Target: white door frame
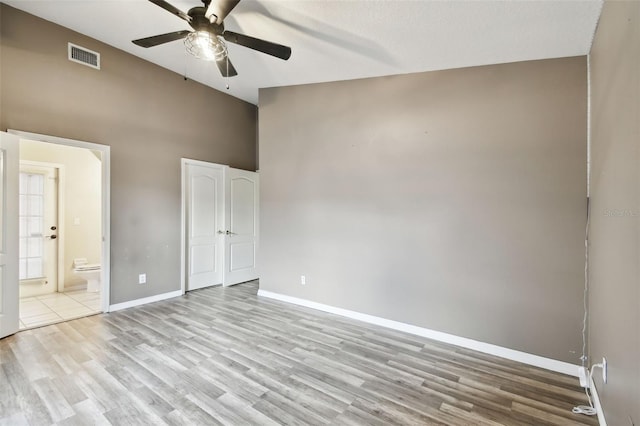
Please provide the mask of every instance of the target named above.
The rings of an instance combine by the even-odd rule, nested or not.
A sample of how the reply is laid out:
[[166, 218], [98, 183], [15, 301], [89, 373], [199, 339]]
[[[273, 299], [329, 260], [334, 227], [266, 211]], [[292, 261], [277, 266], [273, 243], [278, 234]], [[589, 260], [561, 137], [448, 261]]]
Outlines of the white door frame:
[[[190, 165], [208, 167], [225, 170], [228, 166], [220, 164], [185, 158], [181, 158], [181, 258], [180, 281], [181, 285], [180, 290], [183, 295], [186, 293], [186, 279], [187, 275], [186, 262], [186, 252], [187, 238], [186, 231], [187, 217], [186, 219], [187, 210], [186, 206], [187, 200], [187, 182], [188, 178], [187, 173], [187, 166]], [[226, 178], [223, 172], [223, 190], [226, 184], [224, 180]], [[224, 265], [224, 252], [222, 264]], [[224, 279], [224, 266], [223, 268], [223, 281]]]
[[64, 202], [65, 198], [65, 181], [66, 177], [64, 164], [19, 159], [19, 163], [20, 167], [24, 166], [42, 166], [57, 169], [58, 176], [57, 187], [57, 234], [58, 246], [57, 255], [58, 259], [57, 266], [57, 287], [56, 291], [60, 292], [64, 291], [64, 279], [65, 275], [64, 264], [64, 241], [65, 237], [64, 232], [65, 206]]
[[102, 231], [102, 239], [101, 278], [101, 307], [103, 312], [109, 312], [110, 300], [110, 271], [111, 267], [110, 260], [110, 146], [88, 142], [53, 136], [9, 129], [7, 132], [15, 135], [23, 139], [31, 140], [61, 145], [87, 149], [101, 152], [102, 156]]
[[19, 185], [18, 150], [19, 141], [17, 137], [2, 132], [1, 150], [4, 158], [0, 164], [1, 181], [0, 192], [1, 209], [0, 216], [1, 237], [0, 246], [0, 295], [0, 339], [19, 331], [19, 262], [18, 257], [19, 239], [18, 235], [19, 221], [19, 200], [18, 189]]

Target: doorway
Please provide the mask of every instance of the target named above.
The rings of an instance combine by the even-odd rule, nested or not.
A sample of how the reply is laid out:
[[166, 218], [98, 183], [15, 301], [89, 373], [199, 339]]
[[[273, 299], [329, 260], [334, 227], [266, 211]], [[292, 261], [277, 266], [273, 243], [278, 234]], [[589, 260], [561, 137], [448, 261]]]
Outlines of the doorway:
[[19, 258], [19, 305], [20, 329], [32, 328], [108, 311], [109, 299], [109, 147], [85, 142], [10, 130], [9, 133], [19, 136], [20, 167], [19, 198], [20, 225]]
[[221, 284], [226, 286], [253, 280], [258, 278], [257, 256], [259, 235], [258, 228], [259, 173], [231, 168], [228, 166], [194, 160], [182, 159], [182, 291], [188, 291]]

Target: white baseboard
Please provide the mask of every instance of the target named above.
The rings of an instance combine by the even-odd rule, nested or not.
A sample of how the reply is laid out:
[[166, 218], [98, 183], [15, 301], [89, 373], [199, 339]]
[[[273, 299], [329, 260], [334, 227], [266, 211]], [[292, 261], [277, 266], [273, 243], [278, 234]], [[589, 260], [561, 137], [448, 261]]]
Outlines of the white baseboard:
[[417, 326], [344, 309], [307, 300], [262, 290], [258, 290], [258, 296], [274, 299], [326, 312], [389, 328], [432, 339], [438, 341], [455, 345], [519, 362], [561, 373], [577, 377], [579, 366], [569, 363], [548, 358], [462, 337]]
[[64, 285], [64, 292], [71, 291], [86, 290], [87, 288], [87, 283], [82, 283], [78, 284], [74, 284], [69, 286]]
[[607, 426], [607, 424], [602, 407], [598, 393], [592, 375], [589, 374], [589, 388], [591, 395], [592, 401], [596, 410], [597, 414], [598, 421], [600, 426]]
[[132, 307], [160, 301], [171, 298], [182, 296], [184, 294], [180, 289], [175, 291], [169, 292], [148, 297], [133, 300], [112, 305], [109, 306], [109, 312], [112, 312]]

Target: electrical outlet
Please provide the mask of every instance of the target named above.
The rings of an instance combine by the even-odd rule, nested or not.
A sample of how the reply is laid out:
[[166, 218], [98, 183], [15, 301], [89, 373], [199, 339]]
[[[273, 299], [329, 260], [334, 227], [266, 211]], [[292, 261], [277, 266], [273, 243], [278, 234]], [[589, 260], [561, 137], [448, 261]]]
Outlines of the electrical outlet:
[[145, 284], [146, 282], [146, 274], [139, 274], [139, 284]]
[[301, 278], [300, 279], [301, 285], [306, 285], [306, 279], [305, 275], [301, 275]]
[[606, 358], [603, 357], [602, 364], [602, 375], [603, 381], [606, 385], [607, 381], [607, 362]]

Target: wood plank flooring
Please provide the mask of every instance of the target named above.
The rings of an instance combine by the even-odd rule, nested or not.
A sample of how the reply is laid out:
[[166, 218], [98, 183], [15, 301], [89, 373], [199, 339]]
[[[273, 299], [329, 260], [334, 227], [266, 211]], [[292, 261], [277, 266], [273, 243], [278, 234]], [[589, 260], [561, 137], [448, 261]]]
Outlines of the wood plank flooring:
[[26, 331], [0, 340], [0, 425], [221, 425], [327, 425], [597, 425], [597, 419], [571, 413], [572, 406], [586, 403], [586, 396], [577, 385], [577, 379], [442, 343], [300, 307], [257, 297], [257, 282], [226, 288], [219, 287], [190, 292], [186, 296], [117, 312], [93, 316]]

